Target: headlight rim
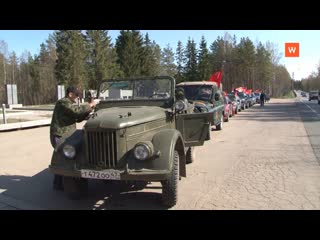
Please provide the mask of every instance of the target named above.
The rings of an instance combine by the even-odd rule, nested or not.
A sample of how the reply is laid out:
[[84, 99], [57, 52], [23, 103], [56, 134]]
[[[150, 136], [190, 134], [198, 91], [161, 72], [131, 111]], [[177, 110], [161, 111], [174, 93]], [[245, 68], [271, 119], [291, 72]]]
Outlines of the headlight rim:
[[[184, 110], [185, 108], [186, 110], [186, 105], [184, 101], [180, 100], [179, 100], [175, 102], [174, 106], [175, 110], [179, 112]], [[177, 108], [177, 106], [180, 102], [182, 107], [181, 109]]]
[[[148, 141], [144, 142], [140, 142], [136, 144], [135, 145], [133, 149], [133, 154], [135, 158], [136, 159], [140, 161], [144, 161], [151, 158], [154, 154], [154, 148], [152, 142]], [[136, 153], [136, 149], [140, 146], [143, 146], [147, 151], [147, 156], [145, 158], [141, 158], [137, 157]]]
[[[76, 147], [70, 144], [65, 144], [62, 149], [63, 155], [68, 158], [70, 159], [74, 159], [76, 155]], [[69, 147], [70, 148], [69, 150], [70, 152], [70, 149], [73, 150], [73, 154], [72, 152], [71, 155], [69, 155], [70, 153], [67, 152], [66, 149], [67, 148]]]

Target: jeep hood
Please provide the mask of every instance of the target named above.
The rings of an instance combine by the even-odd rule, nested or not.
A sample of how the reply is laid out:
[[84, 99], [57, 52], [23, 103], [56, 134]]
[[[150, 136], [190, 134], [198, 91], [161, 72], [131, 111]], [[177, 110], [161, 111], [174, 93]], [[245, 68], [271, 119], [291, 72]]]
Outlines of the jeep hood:
[[139, 106], [137, 107], [117, 107], [102, 109], [96, 112], [86, 123], [85, 128], [94, 128], [115, 129], [126, 128], [131, 126], [136, 125], [143, 123], [166, 118], [166, 109], [154, 106]]

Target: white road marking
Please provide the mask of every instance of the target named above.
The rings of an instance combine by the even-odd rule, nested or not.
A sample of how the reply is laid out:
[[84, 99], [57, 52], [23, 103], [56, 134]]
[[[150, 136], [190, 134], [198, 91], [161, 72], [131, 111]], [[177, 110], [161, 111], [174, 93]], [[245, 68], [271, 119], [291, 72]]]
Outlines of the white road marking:
[[300, 101], [301, 102], [306, 105], [309, 109], [319, 117], [320, 117], [320, 114], [316, 113], [318, 112], [316, 111], [311, 107], [307, 104], [305, 102], [301, 101], [301, 98]]

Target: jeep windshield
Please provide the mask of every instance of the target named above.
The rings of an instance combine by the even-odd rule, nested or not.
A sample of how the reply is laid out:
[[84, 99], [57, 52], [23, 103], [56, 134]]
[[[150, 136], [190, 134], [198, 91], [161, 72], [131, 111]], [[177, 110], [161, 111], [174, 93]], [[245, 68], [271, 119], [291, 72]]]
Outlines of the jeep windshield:
[[183, 86], [179, 86], [180, 89], [182, 87], [184, 90], [185, 98], [190, 101], [199, 100], [205, 101], [209, 101], [211, 99], [212, 91], [212, 87], [209, 85], [187, 85]]
[[172, 97], [172, 83], [171, 79], [161, 78], [154, 78], [152, 79], [138, 79], [105, 81], [100, 85], [98, 98], [104, 101], [114, 101], [137, 100], [166, 100]]

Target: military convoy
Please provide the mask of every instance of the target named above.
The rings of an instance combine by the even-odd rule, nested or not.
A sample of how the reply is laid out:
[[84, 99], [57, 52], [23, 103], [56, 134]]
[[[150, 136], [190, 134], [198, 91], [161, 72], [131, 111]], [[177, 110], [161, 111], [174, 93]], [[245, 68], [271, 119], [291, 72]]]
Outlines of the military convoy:
[[[71, 132], [62, 138], [54, 150], [49, 168], [51, 172], [63, 176], [65, 194], [72, 199], [78, 199], [85, 195], [88, 189], [88, 179], [131, 181], [142, 181], [146, 182], [159, 181], [162, 185], [162, 201], [165, 206], [172, 207], [177, 203], [178, 189], [178, 183], [181, 177], [187, 177], [186, 164], [194, 160], [193, 148], [204, 144], [210, 134], [210, 125], [212, 124], [222, 127], [222, 117], [220, 108], [221, 94], [212, 92], [211, 96], [205, 99], [194, 99], [193, 104], [175, 97], [175, 79], [171, 77], [161, 76], [159, 77], [109, 80], [102, 83], [99, 88], [97, 96], [100, 101], [95, 110], [82, 129]], [[214, 91], [218, 90], [212, 84], [204, 85]], [[202, 110], [207, 107], [207, 112]]]

